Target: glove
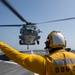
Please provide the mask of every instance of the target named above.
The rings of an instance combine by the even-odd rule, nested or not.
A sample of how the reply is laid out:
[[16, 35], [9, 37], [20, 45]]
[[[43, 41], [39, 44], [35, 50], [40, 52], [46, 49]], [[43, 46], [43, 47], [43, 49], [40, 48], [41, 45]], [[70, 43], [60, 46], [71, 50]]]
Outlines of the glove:
[[4, 43], [0, 41], [0, 50], [1, 48], [3, 44]]

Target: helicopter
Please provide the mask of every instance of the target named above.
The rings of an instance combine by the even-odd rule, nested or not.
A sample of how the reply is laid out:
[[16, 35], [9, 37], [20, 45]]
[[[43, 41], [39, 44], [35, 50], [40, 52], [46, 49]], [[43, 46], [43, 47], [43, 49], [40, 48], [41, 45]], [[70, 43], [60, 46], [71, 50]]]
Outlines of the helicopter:
[[38, 24], [49, 23], [54, 22], [63, 21], [75, 19], [75, 17], [73, 17], [61, 19], [49, 21], [44, 22], [36, 23], [29, 22], [22, 17], [15, 9], [15, 7], [14, 9], [12, 5], [11, 7], [11, 4], [6, 0], [1, 0], [1, 2], [13, 12], [21, 21], [25, 22], [25, 24], [20, 24], [16, 25], [18, 24], [12, 25], [0, 25], [0, 27], [22, 27], [20, 29], [19, 42], [20, 45], [27, 45], [27, 50], [29, 47], [29, 45], [35, 45], [37, 42], [38, 46], [40, 42], [39, 41], [39, 40], [41, 36], [39, 36], [39, 33], [43, 31], [40, 31], [40, 29], [38, 29], [36, 25]]
[[[19, 25], [0, 25], [0, 27], [14, 27], [21, 26], [20, 31], [19, 40], [19, 44], [22, 45], [27, 45], [27, 46], [31, 45], [35, 45], [37, 43], [39, 46], [39, 42], [40, 36], [38, 34], [41, 32], [40, 29], [38, 29], [35, 25], [35, 23], [28, 22], [15, 10], [6, 0], [2, 0], [2, 1], [14, 14], [21, 20], [25, 22], [25, 24]], [[36, 42], [36, 43], [35, 44], [35, 42]]]
[[19, 44], [22, 45], [35, 45], [35, 40], [38, 45], [39, 43], [40, 36], [38, 36], [38, 33], [40, 33], [40, 29], [39, 31], [36, 26], [32, 25], [23, 25], [21, 29], [20, 27], [20, 33], [21, 35], [19, 37], [20, 41], [19, 39]]

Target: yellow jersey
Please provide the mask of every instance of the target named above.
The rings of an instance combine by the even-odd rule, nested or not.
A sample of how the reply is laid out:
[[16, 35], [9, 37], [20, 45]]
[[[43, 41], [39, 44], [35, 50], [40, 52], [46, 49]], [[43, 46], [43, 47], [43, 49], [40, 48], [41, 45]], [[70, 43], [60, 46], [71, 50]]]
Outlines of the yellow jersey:
[[35, 73], [37, 73], [41, 75], [67, 75], [65, 74], [70, 75], [75, 75], [75, 54], [74, 54], [70, 52], [66, 52], [68, 51], [61, 49], [63, 50], [58, 50], [50, 54], [42, 56], [43, 55], [39, 55], [31, 54], [21, 53], [18, 51], [12, 48], [6, 44], [5, 44], [1, 42], [0, 43], [0, 48], [9, 58], [23, 67]]

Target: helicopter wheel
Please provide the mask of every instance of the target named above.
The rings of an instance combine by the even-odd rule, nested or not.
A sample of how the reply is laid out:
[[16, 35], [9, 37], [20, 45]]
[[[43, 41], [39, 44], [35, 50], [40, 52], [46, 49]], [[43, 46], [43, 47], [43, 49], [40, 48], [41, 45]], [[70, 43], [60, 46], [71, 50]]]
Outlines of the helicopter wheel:
[[39, 45], [39, 41], [37, 41], [38, 46]]
[[22, 45], [23, 41], [22, 43], [22, 40], [19, 40], [19, 44]]

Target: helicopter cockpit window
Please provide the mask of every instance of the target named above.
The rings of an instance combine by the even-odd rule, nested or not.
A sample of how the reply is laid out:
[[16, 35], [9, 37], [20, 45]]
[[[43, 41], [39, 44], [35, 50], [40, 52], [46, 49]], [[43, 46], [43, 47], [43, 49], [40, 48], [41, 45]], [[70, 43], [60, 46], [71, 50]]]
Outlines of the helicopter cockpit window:
[[25, 34], [27, 31], [27, 29], [23, 27], [20, 29], [20, 33], [23, 34]]

